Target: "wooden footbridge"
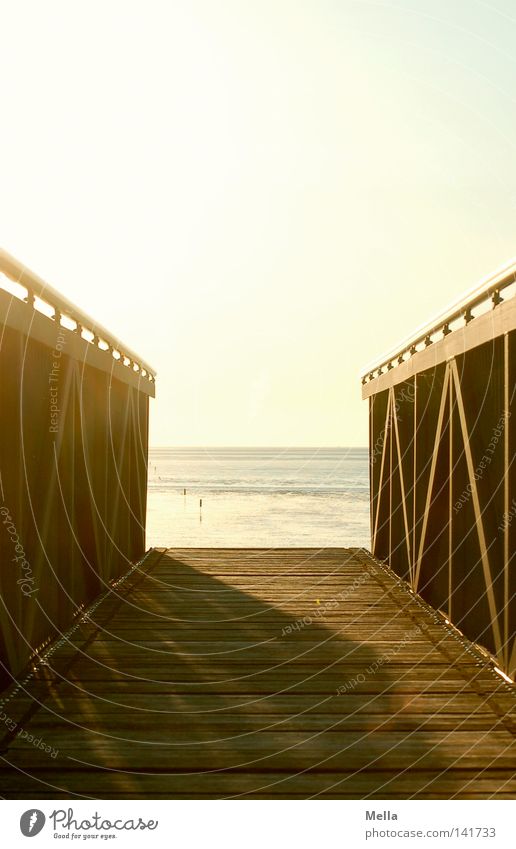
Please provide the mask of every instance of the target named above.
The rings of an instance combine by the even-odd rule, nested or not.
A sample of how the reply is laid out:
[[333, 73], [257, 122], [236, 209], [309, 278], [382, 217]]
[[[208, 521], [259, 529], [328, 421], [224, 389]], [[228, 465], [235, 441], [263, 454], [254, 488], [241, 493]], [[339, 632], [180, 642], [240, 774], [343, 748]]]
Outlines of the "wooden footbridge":
[[441, 798], [515, 797], [516, 697], [487, 659], [363, 550], [183, 550], [153, 551], [44, 655], [2, 710], [16, 723], [16, 730], [3, 729], [1, 779], [5, 794], [19, 798], [61, 797], [242, 798], [250, 797]]
[[[427, 513], [418, 518], [420, 465], [411, 485], [394, 460], [400, 448], [397, 395], [382, 399], [387, 445], [377, 472], [371, 442], [373, 533], [376, 554], [387, 544], [381, 561], [363, 549], [144, 549], [148, 398], [154, 394], [154, 371], [8, 255], [0, 255], [0, 266], [9, 281], [0, 297], [4, 328], [0, 350], [0, 401], [10, 400], [1, 441], [1, 642], [4, 689], [0, 698], [0, 793], [5, 798], [516, 798], [516, 692], [508, 674], [512, 648], [506, 527], [499, 547], [480, 562], [484, 584], [465, 580], [477, 562], [459, 559], [446, 535], [446, 551], [453, 553], [450, 608], [430, 601], [426, 545], [439, 553], [436, 516], [431, 511], [436, 475], [431, 451], [423, 499]], [[478, 609], [492, 614], [487, 640], [480, 619], [467, 637], [452, 615], [482, 601], [489, 591], [495, 603]], [[46, 406], [49, 363], [59, 382], [58, 424]], [[391, 379], [392, 360], [364, 379], [368, 394], [374, 395], [373, 381]], [[502, 486], [504, 506], [511, 492], [512, 479]], [[426, 580], [415, 583], [416, 569]], [[36, 439], [33, 415], [40, 427]]]

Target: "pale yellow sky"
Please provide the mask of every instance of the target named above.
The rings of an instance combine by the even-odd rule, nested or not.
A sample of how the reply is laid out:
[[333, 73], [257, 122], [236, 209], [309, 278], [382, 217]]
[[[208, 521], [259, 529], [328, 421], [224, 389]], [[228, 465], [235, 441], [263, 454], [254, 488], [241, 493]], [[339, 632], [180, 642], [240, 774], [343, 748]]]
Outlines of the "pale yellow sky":
[[515, 78], [516, 7], [510, 2], [400, 0], [396, 3], [343, 0], [214, 0], [174, 2], [20, 2], [2, 9], [1, 94], [1, 244], [116, 333], [158, 369], [158, 397], [151, 407], [151, 442], [156, 445], [366, 445], [367, 407], [360, 399], [359, 370], [468, 287], [516, 253]]

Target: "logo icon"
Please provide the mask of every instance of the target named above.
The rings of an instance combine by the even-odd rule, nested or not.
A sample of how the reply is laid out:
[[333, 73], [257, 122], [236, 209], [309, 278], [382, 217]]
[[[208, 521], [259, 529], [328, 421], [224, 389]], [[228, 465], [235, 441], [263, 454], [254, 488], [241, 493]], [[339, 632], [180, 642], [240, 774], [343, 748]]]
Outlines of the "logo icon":
[[45, 823], [46, 818], [43, 812], [38, 809], [29, 809], [23, 813], [20, 819], [20, 829], [23, 835], [27, 837], [32, 837], [38, 834], [42, 829]]

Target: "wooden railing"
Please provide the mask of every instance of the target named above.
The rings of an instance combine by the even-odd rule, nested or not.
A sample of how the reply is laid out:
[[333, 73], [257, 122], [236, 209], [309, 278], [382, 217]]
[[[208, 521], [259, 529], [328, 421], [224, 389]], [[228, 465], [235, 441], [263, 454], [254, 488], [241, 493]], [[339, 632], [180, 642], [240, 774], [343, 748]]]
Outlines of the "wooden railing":
[[501, 672], [513, 677], [516, 671], [516, 582], [514, 565], [516, 548], [516, 427], [515, 422], [516, 352], [516, 264], [512, 264], [491, 277], [364, 372], [362, 394], [370, 403], [370, 461], [372, 550], [463, 633], [495, 657]]
[[155, 393], [155, 371], [119, 340], [8, 254], [0, 251], [0, 405], [1, 427], [0, 452], [0, 592], [2, 609], [0, 616], [0, 656], [4, 684], [23, 669], [48, 641], [67, 628], [85, 605], [111, 584], [145, 551], [145, 531], [149, 397]]
[[[364, 385], [375, 380], [386, 372], [408, 361], [412, 357], [437, 341], [443, 340], [451, 334], [473, 321], [474, 318], [496, 308], [506, 299], [516, 296], [516, 260], [491, 275], [432, 320], [419, 328], [399, 345], [364, 369], [362, 380]], [[471, 342], [475, 341], [472, 335]]]

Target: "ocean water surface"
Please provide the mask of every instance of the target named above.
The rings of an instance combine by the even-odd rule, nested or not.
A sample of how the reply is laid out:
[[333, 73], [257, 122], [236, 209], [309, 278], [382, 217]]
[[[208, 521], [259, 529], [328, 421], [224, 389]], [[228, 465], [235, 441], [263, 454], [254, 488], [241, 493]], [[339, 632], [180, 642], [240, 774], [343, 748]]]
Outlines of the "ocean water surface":
[[299, 546], [370, 546], [368, 457], [366, 448], [156, 448], [149, 451], [149, 473], [147, 546], [252, 547]]

